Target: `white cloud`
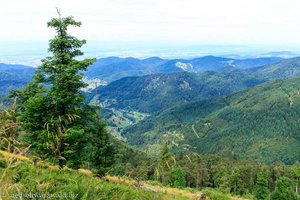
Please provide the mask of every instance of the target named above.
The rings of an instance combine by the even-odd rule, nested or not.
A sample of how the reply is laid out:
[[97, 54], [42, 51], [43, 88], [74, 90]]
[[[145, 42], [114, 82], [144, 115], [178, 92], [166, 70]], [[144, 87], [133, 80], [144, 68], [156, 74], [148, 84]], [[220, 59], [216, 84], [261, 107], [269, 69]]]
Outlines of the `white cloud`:
[[300, 44], [300, 27], [299, 23], [300, 15], [300, 0], [294, 0], [182, 0], [70, 0], [47, 0], [43, 1], [39, 0], [0, 0], [0, 20], [1, 27], [0, 36], [0, 40], [48, 40], [52, 33], [46, 26], [46, 22], [56, 15], [55, 7], [57, 6], [61, 8], [63, 15], [74, 15], [75, 18], [83, 22], [83, 27], [73, 31], [79, 36], [88, 40], [111, 41], [115, 42], [120, 41], [126, 42], [130, 41], [153, 42], [168, 42], [185, 43], [208, 44]]

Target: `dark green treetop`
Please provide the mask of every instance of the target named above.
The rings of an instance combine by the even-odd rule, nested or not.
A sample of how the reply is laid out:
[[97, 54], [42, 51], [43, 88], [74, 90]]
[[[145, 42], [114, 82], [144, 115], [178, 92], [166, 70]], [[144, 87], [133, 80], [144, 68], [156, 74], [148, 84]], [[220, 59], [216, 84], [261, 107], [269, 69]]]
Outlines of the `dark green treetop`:
[[294, 191], [293, 192], [292, 186], [292, 182], [289, 178], [285, 177], [281, 177], [276, 181], [276, 185], [275, 189], [271, 194], [270, 199], [273, 200], [295, 200], [299, 199]]
[[48, 95], [51, 99], [51, 108], [55, 115], [75, 114], [80, 105], [84, 101], [84, 97], [80, 93], [80, 89], [87, 85], [82, 81], [83, 75], [78, 72], [87, 70], [87, 67], [95, 61], [95, 59], [76, 60], [75, 57], [84, 55], [80, 48], [87, 42], [84, 40], [80, 40], [68, 33], [69, 26], [81, 27], [81, 22], [76, 21], [71, 17], [62, 18], [59, 13], [59, 18], [55, 18], [48, 22], [48, 27], [54, 28], [56, 32], [56, 36], [50, 40], [49, 47], [49, 51], [53, 55], [43, 59], [40, 68], [41, 72], [45, 75], [44, 82], [51, 85]]
[[[93, 152], [99, 148], [106, 149], [106, 144], [111, 146], [110, 137], [106, 131], [100, 117], [94, 117], [99, 114], [84, 102], [84, 96], [81, 89], [86, 86], [81, 72], [87, 70], [87, 67], [95, 61], [95, 59], [86, 59], [78, 60], [77, 57], [84, 55], [80, 48], [87, 42], [84, 40], [80, 40], [69, 34], [69, 26], [80, 27], [82, 23], [75, 21], [73, 17], [61, 17], [59, 10], [58, 11], [59, 17], [51, 19], [47, 25], [55, 30], [55, 37], [49, 41], [49, 52], [51, 55], [43, 59], [34, 76], [32, 81], [25, 87], [23, 91], [14, 91], [11, 96], [17, 96], [20, 104], [21, 118], [26, 132], [25, 137], [25, 141], [31, 145], [31, 151], [44, 159], [48, 159], [54, 162], [58, 161], [61, 167], [68, 162], [71, 167], [78, 167], [87, 162], [94, 163], [99, 168], [103, 163], [94, 159], [92, 162]], [[101, 158], [106, 157], [107, 151], [98, 150], [97, 155]], [[91, 144], [92, 141], [104, 145], [99, 147]]]
[[260, 172], [259, 174], [258, 172], [256, 184], [254, 188], [253, 195], [254, 193], [254, 199], [259, 200], [263, 200], [268, 199], [269, 195], [268, 182], [268, 174], [265, 172]]

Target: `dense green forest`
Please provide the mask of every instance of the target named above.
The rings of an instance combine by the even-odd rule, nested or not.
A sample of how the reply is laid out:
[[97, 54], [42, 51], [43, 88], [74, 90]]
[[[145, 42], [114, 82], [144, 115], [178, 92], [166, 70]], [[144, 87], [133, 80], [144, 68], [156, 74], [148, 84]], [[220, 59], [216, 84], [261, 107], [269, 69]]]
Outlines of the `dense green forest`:
[[[4, 98], [0, 100], [7, 106], [0, 113], [0, 195], [16, 195], [34, 193], [57, 195], [64, 192], [70, 195], [75, 195], [80, 199], [213, 199], [217, 200], [236, 199], [258, 199], [289, 200], [298, 199], [300, 174], [299, 155], [299, 147], [297, 134], [299, 113], [299, 78], [288, 80], [280, 80], [264, 84], [249, 90], [224, 97], [199, 101], [170, 108], [159, 113], [155, 113], [151, 116], [126, 129], [124, 133], [129, 143], [120, 140], [112, 135], [101, 117], [99, 105], [87, 105], [82, 88], [87, 85], [83, 80], [83, 73], [96, 59], [75, 59], [83, 54], [80, 49], [86, 42], [70, 35], [68, 31], [69, 27], [81, 27], [81, 22], [75, 21], [73, 17], [62, 17], [58, 9], [59, 17], [49, 21], [47, 25], [55, 30], [56, 34], [49, 42], [49, 56], [42, 60], [41, 65], [36, 69], [32, 79], [22, 90], [12, 90], [10, 94], [11, 99]], [[135, 183], [123, 185], [110, 176], [117, 176], [117, 180], [124, 176]], [[199, 75], [210, 84], [219, 84], [214, 77], [215, 73], [209, 73], [212, 80], [205, 79], [205, 74]], [[215, 91], [199, 90], [194, 91], [212, 98]], [[188, 73], [178, 75], [194, 80], [200, 77]], [[178, 194], [167, 192], [166, 187], [179, 188]], [[178, 74], [167, 75], [171, 83]], [[186, 82], [182, 81], [180, 86], [187, 88]], [[220, 87], [228, 82], [223, 82], [216, 86]], [[183, 93], [184, 98], [190, 98], [188, 94]], [[153, 185], [164, 190], [154, 189]], [[61, 199], [69, 199], [70, 196], [65, 196]], [[139, 149], [128, 144], [144, 148]], [[173, 104], [177, 100], [174, 95]], [[168, 89], [161, 92], [168, 93]], [[149, 93], [153, 97], [157, 94]], [[152, 185], [150, 189], [146, 183]], [[217, 73], [216, 77], [222, 76]]]
[[148, 146], [151, 150], [155, 144], [170, 140], [176, 143], [173, 148], [179, 151], [183, 151], [187, 148], [192, 151], [207, 154], [218, 154], [230, 157], [233, 153], [239, 159], [248, 159], [254, 161], [260, 161], [268, 163], [273, 163], [277, 161], [281, 161], [288, 164], [292, 164], [300, 159], [300, 150], [298, 133], [299, 127], [299, 111], [300, 99], [299, 92], [300, 82], [298, 77], [294, 79], [274, 81], [260, 85], [254, 88], [225, 97], [194, 102], [171, 108], [150, 117], [126, 129], [123, 133], [130, 143], [144, 148]]
[[267, 80], [278, 79], [287, 78], [298, 77], [300, 74], [299, 63], [300, 65], [300, 59], [299, 57], [295, 57], [295, 58], [286, 59], [279, 62], [263, 66], [248, 70], [250, 71], [254, 71], [252, 73], [256, 74], [256, 76], [259, 76]]
[[[247, 69], [241, 69], [237, 68], [229, 71], [207, 71], [199, 73], [180, 72], [176, 73], [160, 74], [122, 78], [107, 85], [99, 88], [87, 94], [87, 102], [94, 101], [98, 97], [103, 107], [107, 108], [124, 109], [131, 109], [140, 112], [151, 113], [168, 108], [177, 104], [189, 102], [201, 99], [208, 99], [213, 97], [224, 96], [253, 87], [262, 83], [272, 80], [286, 78], [291, 78], [299, 76], [300, 72], [299, 64], [300, 57], [283, 60], [270, 64], [258, 67]], [[102, 94], [97, 96], [96, 94]]]
[[[216, 71], [206, 71], [197, 73], [185, 72], [157, 74], [135, 77], [126, 77], [86, 93], [86, 101], [93, 105], [97, 102], [101, 104], [102, 110], [101, 114], [113, 133], [121, 138], [120, 134], [126, 127], [131, 126], [147, 116], [174, 106], [193, 101], [228, 95], [232, 94], [271, 80], [283, 78], [290, 78], [297, 77], [299, 73], [299, 57], [282, 60], [277, 62], [259, 67], [255, 67], [225, 71], [220, 72]], [[203, 57], [202, 61], [211, 62], [216, 62], [217, 58], [204, 59]], [[250, 58], [249, 63], [256, 63], [259, 59], [251, 60]], [[109, 63], [108, 60], [102, 63]], [[120, 66], [124, 62], [120, 62]]]
[[[120, 109], [132, 109], [140, 112], [151, 113], [185, 102], [190, 102], [199, 99], [206, 99], [218, 96], [223, 96], [252, 87], [262, 82], [255, 78], [250, 78], [244, 73], [239, 71], [235, 71], [230, 73], [210, 72], [205, 72], [197, 74], [188, 72], [169, 74], [158, 74], [139, 77], [127, 77], [114, 82], [105, 87], [100, 87], [97, 92], [98, 92], [100, 100], [105, 107]], [[92, 101], [97, 98], [95, 89], [91, 94], [88, 94], [87, 100]]]

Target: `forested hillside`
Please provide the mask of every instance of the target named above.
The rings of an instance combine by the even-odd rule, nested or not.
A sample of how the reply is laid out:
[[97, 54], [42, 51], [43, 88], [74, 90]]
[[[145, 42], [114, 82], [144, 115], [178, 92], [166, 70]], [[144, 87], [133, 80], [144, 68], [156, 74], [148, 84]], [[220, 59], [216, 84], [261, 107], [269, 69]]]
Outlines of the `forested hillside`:
[[21, 65], [16, 65], [4, 64], [0, 63], [0, 95], [8, 95], [8, 91], [10, 90], [19, 89], [21, 88], [29, 82], [34, 74], [35, 68], [30, 67]]
[[289, 80], [281, 80], [275, 81], [261, 85], [249, 90], [237, 93], [231, 96], [195, 102], [171, 108], [147, 118], [139, 123], [130, 127], [123, 133], [130, 143], [145, 148], [151, 148], [151, 145], [162, 142], [165, 137], [170, 135], [176, 144], [174, 147], [177, 151], [183, 151], [180, 146], [185, 146], [190, 150], [205, 154], [218, 154], [230, 157], [234, 154], [239, 159], [244, 159], [269, 163], [280, 161], [291, 164], [299, 160], [300, 150], [298, 132], [299, 128], [300, 102], [300, 79], [297, 78]]
[[[274, 64], [264, 66], [250, 69], [239, 69], [228, 72], [215, 72], [211, 71], [196, 73], [181, 72], [168, 74], [156, 74], [137, 77], [127, 77], [113, 82], [105, 87], [101, 86], [97, 91], [93, 91], [87, 94], [87, 101], [95, 101], [98, 97], [103, 107], [122, 109], [132, 109], [136, 111], [150, 113], [164, 109], [177, 104], [194, 101], [195, 100], [206, 99], [214, 97], [227, 95], [250, 88], [267, 81], [276, 79], [297, 77], [300, 73], [300, 68], [299, 57], [281, 61]], [[99, 93], [99, 97], [95, 95]]]
[[269, 80], [277, 79], [282, 78], [287, 78], [296, 77], [300, 76], [300, 57], [297, 57], [293, 58], [287, 59], [276, 63], [263, 66], [253, 69], [253, 73], [257, 76], [260, 76], [262, 79]]
[[199, 99], [206, 99], [214, 97], [227, 95], [237, 91], [243, 90], [261, 83], [261, 81], [254, 78], [248, 78], [247, 74], [237, 71], [229, 73], [210, 72], [198, 73], [200, 74], [186, 72], [169, 74], [158, 74], [139, 77], [129, 77], [118, 80], [104, 87], [100, 87], [97, 91], [94, 90], [89, 96], [88, 101], [93, 101], [96, 96], [96, 92], [99, 94], [100, 101], [104, 107], [123, 109], [132, 109], [141, 112], [151, 113], [180, 103], [189, 102]]

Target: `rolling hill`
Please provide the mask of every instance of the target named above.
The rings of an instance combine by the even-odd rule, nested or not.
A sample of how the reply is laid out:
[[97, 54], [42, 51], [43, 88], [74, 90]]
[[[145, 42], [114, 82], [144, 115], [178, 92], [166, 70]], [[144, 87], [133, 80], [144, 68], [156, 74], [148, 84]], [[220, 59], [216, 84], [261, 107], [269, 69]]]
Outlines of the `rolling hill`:
[[174, 150], [178, 152], [187, 150], [194, 151], [204, 154], [216, 154], [229, 157], [234, 156], [240, 159], [245, 159], [270, 163], [281, 161], [288, 164], [294, 163], [300, 159], [300, 140], [298, 132], [300, 127], [299, 119], [300, 117], [300, 78], [296, 78], [289, 80], [278, 80], [262, 84], [254, 88], [231, 95], [227, 97], [223, 97], [207, 100], [198, 101], [174, 107], [155, 114], [126, 129], [123, 134], [127, 139], [130, 144], [145, 148], [152, 148], [161, 143], [168, 142], [174, 145]]
[[16, 65], [6, 64], [0, 63], [0, 95], [7, 95], [9, 90], [22, 88], [21, 87], [24, 85], [28, 83], [31, 79], [31, 78], [35, 71], [35, 68], [22, 65]]
[[[184, 71], [193, 72], [199, 72], [212, 71], [221, 72], [225, 71], [227, 72], [238, 69], [253, 68], [267, 64], [276, 63], [283, 59], [277, 57], [263, 58], [247, 59], [241, 60], [218, 57], [211, 56], [207, 56], [189, 60], [185, 59], [180, 59], [168, 60], [157, 57], [152, 57], [145, 59], [139, 59], [130, 57], [128, 58], [110, 57], [98, 59], [95, 63], [88, 67], [88, 71], [84, 72], [84, 75], [88, 77], [89, 80], [94, 79], [99, 79], [103, 82], [109, 83], [124, 77], [133, 76], [142, 76], [152, 74], [162, 73], [169, 74], [167, 73], [186, 72]], [[0, 62], [0, 94], [7, 95], [9, 90], [14, 89], [19, 89], [30, 80], [36, 68], [20, 65], [4, 64]]]
[[270, 64], [255, 68], [248, 70], [253, 74], [258, 77], [259, 76], [262, 78], [266, 80], [270, 80], [284, 78], [289, 78], [296, 77], [300, 76], [300, 57], [296, 57], [294, 58], [286, 59], [276, 63]]
[[[254, 78], [248, 78], [247, 74], [245, 74], [239, 71], [232, 71], [234, 72], [224, 73], [217, 72], [191, 73], [185, 72], [169, 74], [160, 74], [148, 75], [140, 77], [127, 77], [113, 82], [107, 86], [101, 87], [97, 91], [100, 97], [100, 101], [105, 108], [128, 109], [139, 111], [139, 112], [152, 113], [180, 103], [190, 102], [199, 99], [206, 99], [214, 97], [227, 95], [237, 91], [243, 90], [261, 83], [261, 81]], [[95, 101], [96, 96], [96, 92], [94, 89], [88, 96], [88, 101]]]
[[[167, 74], [157, 74], [142, 76], [130, 77], [126, 77], [111, 83], [104, 87], [100, 87], [97, 92], [95, 90], [88, 94], [88, 101], [95, 101], [95, 94], [98, 93], [103, 107], [107, 108], [126, 109], [134, 110], [139, 112], [152, 113], [177, 104], [189, 102], [196, 100], [228, 95], [257, 85], [271, 80], [285, 78], [292, 78], [300, 75], [300, 57], [280, 61], [275, 63], [249, 69], [242, 64], [246, 62], [252, 63], [252, 60], [245, 60], [238, 65], [247, 69], [238, 69], [227, 72], [222, 72], [208, 71], [197, 73], [182, 72]], [[206, 57], [205, 59], [211, 59]]]
[[211, 56], [202, 57], [191, 59], [171, 59], [173, 60], [162, 59], [158, 57], [153, 57], [145, 59], [140, 59], [129, 57], [128, 58], [110, 57], [98, 59], [95, 63], [90, 66], [88, 70], [85, 74], [89, 79], [97, 78], [108, 82], [109, 83], [124, 77], [133, 76], [140, 76], [152, 74], [163, 73], [172, 73], [188, 71], [189, 72], [195, 72], [214, 71], [218, 72], [229, 71], [236, 69], [240, 69], [253, 68], [268, 64], [275, 63], [283, 59], [278, 57], [261, 58], [245, 59], [234, 59]]

